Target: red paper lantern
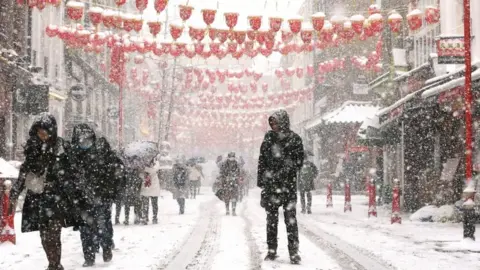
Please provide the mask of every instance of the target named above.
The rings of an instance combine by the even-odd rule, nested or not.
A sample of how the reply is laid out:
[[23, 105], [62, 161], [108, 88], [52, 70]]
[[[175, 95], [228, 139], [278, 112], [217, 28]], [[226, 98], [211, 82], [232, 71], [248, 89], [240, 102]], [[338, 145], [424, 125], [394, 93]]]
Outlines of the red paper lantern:
[[307, 44], [312, 42], [313, 36], [313, 29], [302, 29], [301, 32], [301, 38], [303, 42]]
[[160, 13], [164, 11], [168, 4], [168, 0], [155, 0], [154, 5], [154, 7], [158, 14], [159, 13]]
[[135, 0], [136, 6], [137, 9], [141, 12], [142, 12], [147, 8], [148, 4], [148, 0]]
[[314, 74], [314, 69], [313, 65], [309, 64], [308, 66], [307, 64], [307, 75], [309, 76], [313, 76]]
[[135, 16], [133, 20], [132, 21], [133, 26], [133, 30], [137, 32], [137, 33], [141, 31], [143, 26], [143, 21], [141, 17], [139, 16]]
[[[103, 23], [106, 28], [110, 28], [114, 26], [113, 24], [113, 20], [114, 12], [110, 10], [104, 10], [104, 12], [102, 14], [102, 21]], [[132, 31], [133, 29], [133, 23], [132, 25]], [[132, 17], [131, 15], [130, 17]]]
[[273, 51], [272, 50], [262, 46], [261, 48], [260, 46], [260, 50], [259, 48], [261, 54], [266, 57], [269, 57], [272, 53]]
[[151, 21], [147, 23], [149, 27], [150, 31], [150, 33], [154, 36], [158, 35], [160, 33], [161, 29], [162, 23], [158, 21]]
[[372, 30], [376, 33], [378, 33], [382, 31], [383, 29], [383, 24], [384, 22], [383, 17], [380, 13], [376, 13], [371, 15], [370, 15], [368, 19], [371, 25]]
[[261, 79], [263, 75], [263, 73], [259, 72], [254, 72], [253, 75], [255, 81], [257, 81]]
[[371, 24], [369, 20], [367, 18], [364, 22], [363, 28], [363, 32], [366, 37], [370, 37], [374, 35], [374, 32], [371, 26]]
[[293, 33], [289, 31], [285, 30], [282, 30], [281, 33], [281, 38], [283, 43], [289, 43], [293, 38]]
[[301, 67], [297, 67], [296, 70], [296, 75], [298, 78], [302, 78], [304, 75], [303, 68]]
[[228, 48], [227, 52], [228, 50], [228, 53], [232, 54], [232, 53], [236, 52], [237, 48], [237, 43], [235, 42], [229, 42], [228, 45], [227, 49]]
[[242, 57], [244, 53], [243, 49], [239, 48], [238, 50], [232, 53], [231, 52], [232, 57], [238, 60], [239, 59]]
[[291, 77], [296, 73], [296, 69], [292, 67], [290, 67], [285, 70], [285, 74], [289, 77]]
[[82, 19], [84, 12], [85, 4], [80, 2], [73, 1], [69, 1], [66, 5], [66, 11], [68, 16], [71, 20], [78, 21]]
[[58, 7], [60, 5], [61, 1], [62, 0], [47, 0], [47, 4], [48, 3], [56, 7]]
[[358, 14], [359, 15], [353, 15], [350, 19], [352, 28], [356, 34], [361, 34], [363, 31], [363, 27], [365, 19], [363, 16]]
[[38, 10], [39, 9], [41, 12], [46, 6], [46, 0], [36, 0], [37, 2], [36, 6]]
[[232, 29], [237, 25], [238, 21], [239, 13], [233, 12], [226, 12], [228, 13], [224, 13], [225, 21], [227, 26], [231, 29]]
[[265, 31], [258, 31], [256, 37], [257, 42], [261, 45], [263, 45], [265, 43], [267, 32]]
[[49, 37], [53, 37], [57, 36], [58, 32], [58, 26], [54, 25], [48, 25], [45, 30], [47, 36]]
[[337, 15], [333, 15], [330, 21], [333, 27], [333, 31], [338, 34], [339, 33], [344, 30], [343, 29], [343, 28], [346, 18], [342, 16]]
[[399, 13], [395, 12], [388, 17], [388, 23], [390, 28], [393, 33], [399, 33], [401, 30], [402, 23], [403, 19], [401, 15]]
[[293, 18], [288, 20], [289, 26], [292, 33], [297, 34], [301, 31], [302, 21], [303, 23], [303, 18], [299, 17], [297, 18]]
[[123, 6], [126, 2], [126, 0], [115, 0], [115, 3], [118, 7]]
[[[217, 30], [216, 31], [216, 37], [217, 37], [219, 42], [223, 44], [224, 43], [225, 43], [229, 36], [229, 30], [223, 29], [219, 29]], [[211, 39], [214, 40], [215, 40], [215, 38]], [[212, 30], [210, 27], [210, 31]]]
[[268, 91], [268, 83], [263, 83], [262, 85], [262, 89], [264, 92]]
[[250, 26], [252, 30], [257, 31], [260, 29], [262, 21], [262, 16], [248, 16], [247, 18], [249, 22]]
[[91, 7], [88, 12], [89, 17], [92, 24], [96, 26], [99, 25], [102, 21], [102, 17], [103, 9], [99, 7]]
[[281, 28], [283, 20], [283, 18], [279, 17], [270, 17], [269, 20], [270, 30], [274, 32], [278, 32]]
[[206, 25], [209, 26], [214, 22], [216, 13], [216, 10], [210, 9], [203, 9], [201, 10], [203, 17], [203, 19]]
[[246, 38], [246, 31], [234, 31], [235, 39], [238, 44], [243, 44], [245, 42]]
[[347, 41], [348, 41], [352, 40], [355, 35], [355, 31], [353, 29], [350, 21], [346, 21], [344, 24], [343, 30], [340, 33], [341, 38], [342, 38]]
[[333, 41], [333, 28], [332, 24], [328, 21], [326, 21], [324, 26], [321, 32], [320, 33], [320, 38], [322, 42], [327, 44]]
[[170, 24], [170, 33], [172, 37], [175, 41], [182, 35], [184, 27], [181, 25]]
[[141, 55], [136, 55], [134, 58], [134, 63], [136, 64], [140, 64], [144, 63], [144, 57]]
[[319, 12], [314, 14], [311, 16], [312, 25], [315, 31], [320, 32], [322, 29], [324, 25], [325, 21], [325, 15], [323, 12]]
[[194, 9], [192, 6], [184, 5], [179, 5], [180, 18], [185, 22], [186, 21], [190, 18]]
[[103, 33], [96, 33], [91, 35], [90, 36], [89, 41], [95, 46], [99, 46], [104, 45], [107, 39], [105, 34]]
[[382, 11], [381, 10], [379, 6], [375, 4], [373, 4], [369, 6], [368, 11], [369, 15], [378, 14]]
[[425, 9], [425, 20], [427, 24], [435, 24], [439, 22], [440, 18], [440, 12], [439, 8], [432, 6], [427, 6]]
[[414, 9], [416, 10], [412, 10], [407, 16], [407, 20], [409, 27], [411, 31], [415, 31], [421, 28], [423, 24], [422, 19], [423, 19], [422, 12], [418, 9]]

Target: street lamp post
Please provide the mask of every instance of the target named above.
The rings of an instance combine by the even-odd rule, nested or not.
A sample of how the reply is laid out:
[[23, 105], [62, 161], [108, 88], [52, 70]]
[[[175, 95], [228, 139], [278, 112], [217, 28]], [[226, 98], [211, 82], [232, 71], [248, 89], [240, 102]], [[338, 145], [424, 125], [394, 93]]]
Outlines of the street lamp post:
[[474, 219], [475, 213], [473, 206], [474, 204], [475, 186], [472, 179], [472, 153], [473, 149], [472, 130], [472, 82], [471, 47], [471, 29], [470, 6], [470, 0], [463, 0], [464, 10], [464, 37], [465, 59], [465, 89], [464, 96], [465, 108], [465, 142], [466, 146], [465, 153], [465, 167], [466, 187], [464, 191], [464, 196], [465, 200], [463, 205], [464, 209], [463, 228], [464, 229], [463, 234], [464, 238], [475, 239], [474, 235], [475, 233], [475, 223]]

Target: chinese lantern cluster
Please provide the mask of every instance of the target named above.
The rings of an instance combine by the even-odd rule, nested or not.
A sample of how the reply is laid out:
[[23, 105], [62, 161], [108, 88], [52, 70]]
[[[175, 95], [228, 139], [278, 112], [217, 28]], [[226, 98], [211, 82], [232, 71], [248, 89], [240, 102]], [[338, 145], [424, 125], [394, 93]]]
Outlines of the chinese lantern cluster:
[[30, 8], [36, 8], [40, 11], [41, 11], [46, 7], [48, 6], [59, 7], [61, 3], [61, 0], [16, 0], [17, 4], [20, 6], [26, 5]]

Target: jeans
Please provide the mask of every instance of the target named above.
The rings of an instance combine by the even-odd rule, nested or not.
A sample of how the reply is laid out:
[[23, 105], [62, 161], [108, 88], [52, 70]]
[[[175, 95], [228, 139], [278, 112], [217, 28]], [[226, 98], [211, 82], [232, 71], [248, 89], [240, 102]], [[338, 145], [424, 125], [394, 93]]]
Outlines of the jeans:
[[61, 242], [61, 231], [62, 227], [59, 221], [54, 221], [47, 227], [40, 229], [40, 234], [41, 242], [49, 264], [49, 269], [63, 269], [61, 262], [61, 253], [62, 249]]
[[103, 203], [95, 206], [87, 212], [88, 216], [86, 220], [87, 224], [81, 227], [80, 228], [80, 233], [85, 261], [94, 262], [95, 260], [95, 252], [98, 245], [102, 248], [104, 252], [111, 249], [113, 244], [113, 228], [111, 220], [111, 203]]
[[[312, 196], [311, 191], [308, 191], [300, 190], [300, 199], [302, 210], [302, 212], [305, 212], [305, 210], [310, 211], [311, 211], [312, 200]], [[305, 198], [305, 194], [307, 198], [307, 207], [306, 205]]]
[[299, 244], [298, 227], [296, 216], [296, 194], [290, 194], [287, 192], [282, 192], [280, 193], [270, 193], [273, 199], [268, 202], [265, 207], [267, 214], [267, 243], [269, 251], [270, 252], [276, 253], [278, 245], [278, 237], [279, 208], [283, 206], [284, 212], [284, 221], [285, 221], [288, 238], [288, 249], [291, 257], [298, 253]]

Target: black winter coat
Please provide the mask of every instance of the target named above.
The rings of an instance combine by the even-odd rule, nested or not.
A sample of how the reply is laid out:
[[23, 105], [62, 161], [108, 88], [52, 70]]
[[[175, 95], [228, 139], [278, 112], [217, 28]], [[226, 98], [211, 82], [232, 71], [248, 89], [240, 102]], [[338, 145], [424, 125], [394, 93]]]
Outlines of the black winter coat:
[[[45, 175], [44, 189], [42, 193], [35, 193], [30, 190], [27, 191], [22, 211], [22, 217], [21, 232], [27, 232], [37, 231], [47, 228], [54, 222], [59, 222], [64, 227], [77, 226], [81, 224], [81, 220], [75, 211], [77, 202], [79, 197], [78, 188], [72, 178], [70, 162], [67, 154], [68, 148], [68, 144], [64, 142], [62, 138], [57, 137], [57, 128], [55, 119], [51, 116], [46, 116], [34, 123], [30, 131], [30, 137], [26, 143], [25, 152], [25, 161], [21, 166], [18, 180], [14, 184], [10, 194], [12, 202], [16, 202], [20, 194], [26, 187], [26, 180], [27, 174], [32, 173], [36, 175]], [[49, 141], [46, 145], [37, 138], [36, 131], [38, 127], [49, 130], [51, 136]]]
[[314, 181], [315, 179], [318, 175], [318, 170], [316, 166], [312, 162], [308, 161], [304, 161], [304, 163], [299, 173], [298, 180], [298, 187], [300, 191], [310, 191], [315, 189], [314, 185]]
[[286, 111], [281, 110], [272, 115], [270, 119], [274, 118], [279, 124], [281, 128], [281, 132], [267, 131], [260, 149], [260, 154], [258, 162], [258, 167], [257, 186], [264, 189], [267, 195], [276, 193], [279, 189], [292, 195], [296, 194], [297, 188], [296, 176], [303, 164], [304, 156], [304, 150], [301, 137], [289, 129], [289, 122], [288, 115]]

